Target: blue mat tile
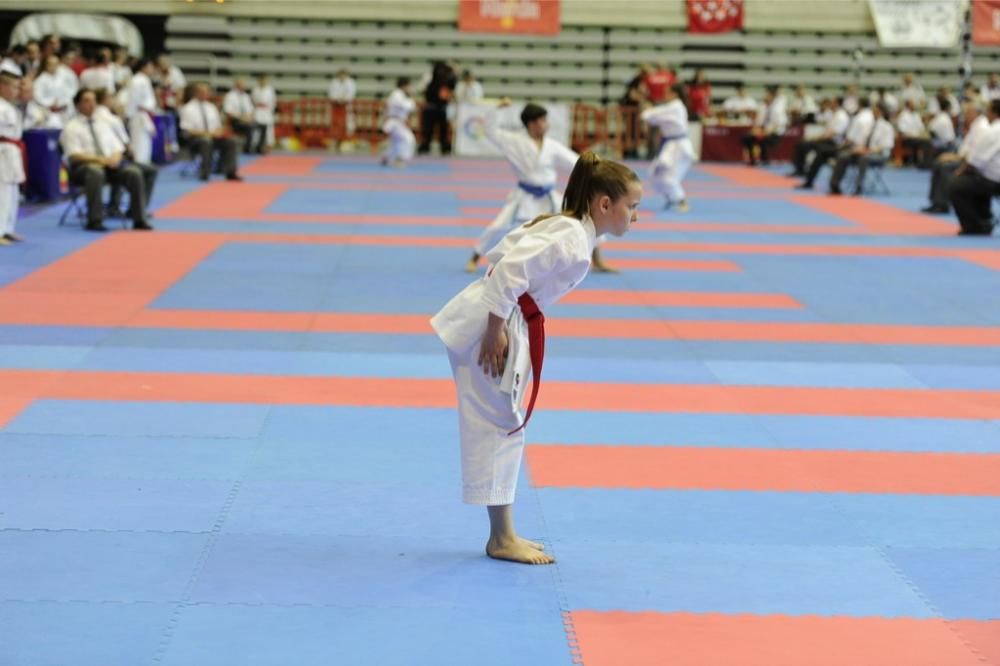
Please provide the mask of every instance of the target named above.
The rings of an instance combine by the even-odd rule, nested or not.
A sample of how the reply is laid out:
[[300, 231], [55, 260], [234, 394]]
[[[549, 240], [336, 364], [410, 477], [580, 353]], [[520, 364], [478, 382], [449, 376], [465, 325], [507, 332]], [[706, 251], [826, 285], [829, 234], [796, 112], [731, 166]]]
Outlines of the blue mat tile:
[[416, 664], [504, 666], [515, 663], [571, 666], [572, 661], [559, 612], [511, 612], [494, 608], [456, 609], [426, 607], [418, 609], [380, 608], [293, 608], [199, 605], [184, 608], [162, 664], [180, 666], [210, 662], [218, 666], [263, 666], [290, 662], [300, 666], [326, 666], [332, 664], [377, 664], [381, 666], [412, 666]]
[[406, 608], [481, 608], [486, 598], [491, 608], [511, 613], [559, 611], [559, 604], [552, 572], [548, 567], [526, 567], [489, 559], [483, 552], [485, 534], [476, 534], [460, 540], [426, 535], [423, 539], [379, 537], [233, 535], [225, 534], [218, 539], [194, 587], [191, 599], [196, 602], [266, 604], [309, 604], [341, 607], [372, 606]]
[[229, 481], [203, 481], [147, 479], [90, 478], [86, 479], [37, 476], [16, 477], [0, 475], [0, 505], [7, 508], [0, 516], [0, 529], [176, 531], [209, 532], [221, 513], [233, 484]]
[[290, 189], [284, 193], [265, 210], [270, 214], [292, 213], [299, 214], [326, 214], [336, 210], [339, 214], [362, 213], [371, 213], [373, 199], [378, 198], [378, 211], [386, 214], [411, 215], [416, 211], [426, 214], [430, 211], [446, 212], [453, 211], [456, 215], [460, 207], [465, 206], [452, 191], [395, 191], [390, 193], [364, 190], [338, 189]]
[[0, 344], [9, 345], [31, 345], [35, 346], [48, 345], [59, 347], [66, 347], [75, 345], [86, 346], [97, 344], [107, 337], [111, 329], [99, 327], [69, 327], [47, 326], [7, 325], [0, 325]]
[[161, 479], [204, 479], [235, 480], [239, 477], [256, 443], [254, 439], [67, 435], [35, 434], [17, 434], [0, 431], [0, 476], [22, 476], [45, 475], [54, 477], [103, 478], [107, 477]]
[[[555, 542], [554, 550], [570, 608], [638, 611], [642, 610], [802, 615], [807, 614], [928, 618], [935, 615], [874, 549], [774, 546], [631, 543], [619, 541]], [[627, 552], [627, 567], [622, 563]]]
[[285, 350], [297, 349], [303, 346], [308, 338], [307, 334], [295, 332], [161, 329], [156, 328], [119, 329], [112, 331], [100, 344], [105, 347], [175, 348], [180, 349], [273, 349]]
[[139, 603], [93, 603], [17, 602], [0, 602], [0, 635], [4, 636], [0, 660], [5, 666], [102, 666], [150, 663], [174, 612], [174, 606], [165, 604]]
[[769, 545], [872, 546], [895, 545], [1000, 547], [1000, 499], [959, 497], [825, 493], [571, 489], [541, 488], [538, 492], [552, 540], [559, 542], [620, 541], [630, 542]]
[[0, 530], [0, 601], [73, 601], [166, 602], [179, 600], [210, 537], [206, 534], [135, 532], [88, 532], [66, 531], [57, 532]]
[[39, 400], [34, 402], [7, 425], [6, 432], [28, 434], [81, 435], [253, 438], [261, 430], [270, 407], [266, 405], [239, 405], [235, 404], [154, 402]]
[[705, 366], [724, 384], [759, 386], [797, 386], [842, 388], [924, 388], [923, 384], [898, 365], [886, 364], [793, 362], [722, 361], [713, 360], [705, 362]]
[[887, 556], [914, 585], [936, 610], [948, 619], [1000, 620], [1000, 549], [970, 548], [910, 548], [892, 547], [884, 550]]
[[85, 356], [89, 353], [90, 349], [84, 346], [34, 345], [19, 345], [1, 344], [0, 349], [0, 368], [9, 369], [72, 369], [78, 367]]

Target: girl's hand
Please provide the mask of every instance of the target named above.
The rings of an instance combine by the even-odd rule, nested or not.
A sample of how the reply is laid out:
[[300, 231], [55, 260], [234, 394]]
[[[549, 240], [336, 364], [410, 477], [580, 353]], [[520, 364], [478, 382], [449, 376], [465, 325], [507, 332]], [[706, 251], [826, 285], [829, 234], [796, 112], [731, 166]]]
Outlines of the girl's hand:
[[508, 340], [504, 320], [493, 314], [490, 314], [486, 332], [482, 341], [478, 360], [478, 364], [482, 367], [484, 373], [493, 377], [501, 377], [504, 371], [508, 347]]

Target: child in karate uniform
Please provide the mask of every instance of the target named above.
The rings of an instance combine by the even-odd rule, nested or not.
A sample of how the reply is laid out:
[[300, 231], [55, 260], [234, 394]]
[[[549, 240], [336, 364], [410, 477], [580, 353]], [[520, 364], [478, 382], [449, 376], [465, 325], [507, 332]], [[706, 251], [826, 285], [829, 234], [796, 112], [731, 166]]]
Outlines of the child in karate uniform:
[[397, 81], [397, 88], [391, 93], [386, 102], [385, 113], [385, 120], [382, 127], [382, 131], [389, 136], [389, 146], [381, 161], [382, 165], [404, 166], [412, 158], [415, 151], [416, 141], [412, 131], [408, 128], [407, 121], [409, 116], [416, 109], [416, 104], [409, 96], [410, 79], [406, 77], [400, 77]]
[[[526, 133], [501, 130], [497, 125], [496, 112], [491, 112], [487, 117], [486, 136], [501, 152], [511, 165], [517, 178], [517, 186], [508, 196], [505, 204], [498, 215], [482, 233], [475, 246], [473, 254], [466, 264], [465, 271], [472, 273], [477, 270], [479, 259], [513, 228], [541, 215], [558, 212], [560, 197], [555, 188], [558, 170], [571, 171], [579, 158], [575, 152], [546, 135], [549, 128], [546, 108], [529, 102], [522, 111], [520, 117]], [[611, 270], [603, 262], [596, 248], [593, 257], [595, 269], [603, 271]], [[509, 106], [511, 100], [503, 98], [497, 108]]]
[[10, 62], [4, 62], [0, 71], [0, 247], [23, 239], [15, 233], [20, 197], [19, 186], [25, 179], [22, 152], [22, 116], [14, 104], [18, 96], [21, 76], [20, 69]]
[[659, 129], [661, 144], [659, 152], [652, 164], [651, 175], [656, 190], [666, 198], [666, 209], [676, 205], [678, 212], [688, 212], [689, 206], [681, 181], [696, 158], [693, 147], [688, 135], [688, 112], [677, 85], [667, 88], [665, 103], [645, 110], [641, 115], [641, 119], [648, 125]]
[[[520, 538], [514, 529], [512, 507], [524, 445], [524, 430], [539, 387], [544, 347], [543, 311], [576, 286], [587, 275], [598, 237], [604, 234], [623, 235], [634, 221], [643, 190], [639, 179], [628, 167], [587, 152], [580, 157], [572, 171], [560, 212], [540, 216], [512, 231], [485, 255], [491, 266], [485, 276], [470, 284], [431, 319], [432, 326], [447, 347], [458, 396], [464, 502], [487, 506], [491, 532], [485, 551], [492, 558], [532, 564], [550, 564], [555, 560], [542, 550], [542, 545]], [[534, 379], [530, 401], [523, 416], [521, 406], [529, 371]]]

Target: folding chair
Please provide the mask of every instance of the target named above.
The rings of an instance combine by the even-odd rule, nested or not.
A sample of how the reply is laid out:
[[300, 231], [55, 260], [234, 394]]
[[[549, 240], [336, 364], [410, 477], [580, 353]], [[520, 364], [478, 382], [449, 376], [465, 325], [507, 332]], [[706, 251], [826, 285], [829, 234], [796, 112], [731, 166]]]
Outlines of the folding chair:
[[[866, 172], [865, 182], [861, 184], [860, 189], [863, 194], [887, 196], [891, 195], [891, 191], [884, 179], [882, 171], [887, 161], [887, 158], [869, 160]], [[859, 189], [857, 181], [858, 175], [858, 171], [857, 167], [852, 165], [851, 169], [852, 179], [850, 186], [846, 189], [852, 191]]]
[[[69, 220], [72, 213], [75, 213], [75, 221], [78, 226], [82, 226], [86, 223], [87, 217], [86, 205], [81, 202], [85, 195], [85, 190], [83, 186], [75, 184], [70, 180], [68, 180], [68, 202], [59, 219], [58, 226], [62, 226], [70, 224]], [[120, 220], [123, 228], [128, 227], [128, 221], [126, 216], [110, 216]], [[70, 169], [68, 164], [64, 162], [62, 167], [66, 169], [67, 178], [69, 178]], [[106, 182], [105, 186], [109, 186]]]

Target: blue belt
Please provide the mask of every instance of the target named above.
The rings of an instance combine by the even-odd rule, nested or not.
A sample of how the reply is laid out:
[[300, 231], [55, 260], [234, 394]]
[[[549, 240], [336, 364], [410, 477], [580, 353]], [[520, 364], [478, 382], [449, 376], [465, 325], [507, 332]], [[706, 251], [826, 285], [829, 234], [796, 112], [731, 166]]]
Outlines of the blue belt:
[[537, 198], [539, 198], [547, 195], [553, 191], [553, 186], [544, 186], [534, 185], [520, 181], [517, 183], [519, 188]]
[[662, 149], [667, 143], [672, 141], [687, 138], [689, 137], [686, 135], [676, 135], [672, 136], [666, 137], [661, 138], [661, 141], [658, 149]]

